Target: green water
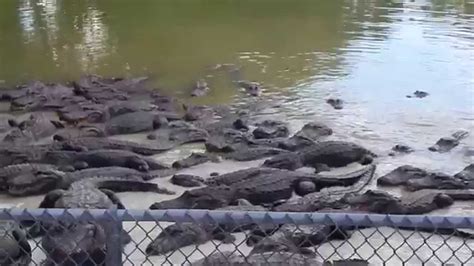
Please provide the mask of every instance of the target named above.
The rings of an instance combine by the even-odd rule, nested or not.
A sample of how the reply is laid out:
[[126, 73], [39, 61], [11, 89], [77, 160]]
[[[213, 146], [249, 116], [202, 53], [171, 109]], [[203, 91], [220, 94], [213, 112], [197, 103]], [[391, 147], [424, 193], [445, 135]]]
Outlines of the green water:
[[[210, 95], [195, 101], [203, 103], [251, 102], [262, 106], [268, 114], [291, 122], [295, 129], [305, 121], [321, 121], [334, 128], [335, 137], [359, 141], [370, 147], [385, 150], [397, 143], [404, 143], [418, 148], [422, 163], [445, 170], [455, 170], [473, 159], [464, 153], [473, 144], [474, 124], [474, 0], [399, 1], [247, 0], [98, 0], [64, 1], [58, 0], [1, 0], [0, 8], [0, 88], [35, 79], [50, 81], [68, 81], [86, 73], [119, 76], [149, 75], [158, 90], [189, 100], [190, 87], [198, 78], [206, 78], [211, 90]], [[228, 83], [228, 77], [207, 71], [212, 65], [230, 63], [242, 66], [241, 78], [263, 82], [265, 88], [260, 98], [248, 97]], [[449, 135], [457, 129], [471, 130], [471, 137], [449, 155], [436, 155], [425, 150], [439, 138]], [[329, 97], [339, 97], [346, 102], [344, 110], [335, 111], [324, 101]], [[416, 90], [428, 91], [430, 96], [423, 99], [408, 99], [404, 97]], [[264, 100], [273, 99], [269, 106]]]

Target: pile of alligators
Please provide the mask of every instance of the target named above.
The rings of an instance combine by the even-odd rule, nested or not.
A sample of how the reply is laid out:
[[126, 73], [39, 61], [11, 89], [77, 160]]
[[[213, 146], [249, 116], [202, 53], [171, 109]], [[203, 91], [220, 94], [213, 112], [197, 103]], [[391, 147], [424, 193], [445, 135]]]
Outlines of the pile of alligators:
[[[318, 122], [309, 122], [293, 135], [287, 123], [276, 120], [258, 120], [250, 108], [227, 106], [204, 106], [184, 104], [178, 99], [161, 94], [147, 85], [147, 78], [106, 78], [94, 75], [88, 75], [68, 84], [33, 82], [0, 92], [0, 99], [10, 104], [10, 113], [0, 114], [0, 191], [12, 197], [45, 195], [38, 208], [126, 208], [115, 193], [128, 191], [147, 192], [171, 195], [176, 193], [149, 181], [156, 178], [170, 177], [169, 182], [189, 189], [174, 199], [153, 203], [149, 209], [188, 209], [307, 212], [328, 211], [370, 212], [384, 214], [423, 214], [452, 205], [455, 200], [474, 200], [474, 163], [453, 176], [405, 165], [377, 179], [377, 186], [404, 186], [408, 192], [401, 197], [379, 190], [367, 189], [374, 179], [378, 155], [356, 143], [331, 139], [334, 130]], [[302, 261], [318, 264], [309, 248], [334, 239], [349, 239], [353, 229], [322, 225], [295, 226], [283, 224], [264, 227], [256, 224], [190, 224], [185, 223], [167, 226], [146, 248], [147, 256], [160, 255], [175, 251], [181, 247], [218, 240], [228, 243], [235, 241], [233, 233], [245, 231], [247, 235], [246, 243], [254, 248], [246, 261], [255, 261], [255, 265], [270, 252], [277, 252], [270, 260], [276, 263], [285, 261], [293, 265], [306, 265]], [[103, 265], [106, 253], [104, 228], [97, 222], [40, 222], [24, 221], [20, 223], [4, 222], [0, 223], [0, 265], [27, 265], [31, 260], [31, 248], [26, 238], [41, 238], [41, 245], [47, 254], [46, 265], [92, 264]], [[222, 160], [246, 161], [263, 160], [262, 165], [223, 174], [216, 173], [209, 177], [179, 173], [183, 169], [209, 162], [218, 162]], [[188, 143], [204, 143], [205, 152], [195, 153], [170, 165], [161, 162], [151, 157]], [[464, 131], [457, 131], [451, 136], [442, 138], [428, 149], [433, 152], [448, 152], [457, 146], [469, 133]], [[325, 174], [333, 168], [342, 167], [356, 163], [361, 165], [357, 170], [340, 174]], [[113, 136], [144, 133], [144, 140], [135, 142], [118, 139]], [[210, 89], [200, 80], [192, 92], [193, 97], [203, 95]], [[256, 83], [239, 81], [240, 87], [246, 88], [254, 97], [259, 89]], [[397, 145], [388, 153], [392, 156], [413, 151], [409, 146]], [[224, 258], [216, 255], [196, 263], [200, 265], [214, 265]], [[474, 236], [454, 229], [447, 233], [469, 238]], [[121, 237], [124, 246], [133, 240], [124, 230]], [[228, 258], [238, 264], [246, 258], [229, 254]], [[344, 265], [368, 265], [363, 261], [353, 260]], [[332, 265], [330, 261], [320, 265]]]

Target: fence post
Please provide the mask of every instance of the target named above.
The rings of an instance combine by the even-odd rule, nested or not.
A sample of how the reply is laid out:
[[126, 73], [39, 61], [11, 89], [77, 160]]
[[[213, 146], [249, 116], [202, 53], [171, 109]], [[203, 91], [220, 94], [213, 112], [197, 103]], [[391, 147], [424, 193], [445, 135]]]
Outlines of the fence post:
[[118, 219], [118, 216], [116, 210], [110, 210], [109, 212], [111, 219], [104, 221], [103, 226], [104, 224], [104, 228], [106, 235], [106, 256], [105, 261], [107, 266], [111, 266], [122, 265], [122, 236], [121, 238], [122, 230], [122, 221]]

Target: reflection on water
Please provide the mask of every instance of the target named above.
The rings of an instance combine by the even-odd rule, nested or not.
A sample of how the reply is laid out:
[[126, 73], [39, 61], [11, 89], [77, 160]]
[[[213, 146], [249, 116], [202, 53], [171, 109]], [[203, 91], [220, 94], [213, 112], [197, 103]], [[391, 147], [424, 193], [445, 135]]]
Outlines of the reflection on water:
[[[455, 170], [473, 158], [462, 155], [463, 147], [448, 155], [435, 155], [426, 153], [425, 148], [442, 136], [446, 136], [458, 129], [473, 130], [474, 56], [474, 3], [470, 1], [449, 0], [365, 1], [348, 0], [342, 1], [283, 0], [241, 1], [198, 0], [194, 1], [176, 0], [141, 0], [133, 4], [126, 0], [91, 1], [39, 0], [2, 0], [0, 5], [0, 79], [10, 84], [35, 78], [54, 80], [66, 80], [76, 78], [83, 73], [92, 72], [105, 75], [152, 75], [158, 88], [185, 97], [189, 94], [189, 86], [197, 79], [205, 76], [212, 90], [209, 96], [196, 101], [203, 103], [253, 102], [256, 108], [265, 107], [265, 113], [291, 119], [294, 128], [309, 120], [319, 120], [335, 128], [335, 136], [361, 142], [376, 149], [385, 150], [399, 142], [407, 143], [420, 151], [415, 159], [423, 164], [423, 156], [430, 157], [425, 165], [432, 165], [434, 159], [438, 167]], [[243, 97], [229, 82], [229, 75], [208, 72], [209, 67], [221, 63], [233, 63], [243, 66], [239, 78], [264, 82], [264, 95], [259, 99]], [[324, 102], [327, 97], [339, 97], [346, 102], [344, 110], [335, 111]], [[428, 91], [431, 95], [424, 99], [409, 99], [404, 96], [416, 90]], [[472, 136], [462, 145], [472, 145]], [[446, 160], [457, 162], [446, 166]]]

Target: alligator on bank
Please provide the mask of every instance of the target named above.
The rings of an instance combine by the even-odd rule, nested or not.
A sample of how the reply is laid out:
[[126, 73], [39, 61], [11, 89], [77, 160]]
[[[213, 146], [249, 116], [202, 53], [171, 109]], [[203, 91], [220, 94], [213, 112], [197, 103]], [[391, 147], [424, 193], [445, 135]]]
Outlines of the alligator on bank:
[[1, 168], [0, 169], [0, 191], [7, 189], [7, 184], [16, 177], [24, 174], [33, 173], [39, 171], [58, 170], [57, 166], [49, 164], [44, 164], [27, 163], [23, 164], [19, 164], [11, 165]]
[[[12, 196], [27, 196], [43, 194], [55, 189], [68, 189], [71, 184], [80, 180], [93, 177], [112, 177], [125, 180], [129, 179], [146, 181], [152, 179], [171, 175], [175, 172], [171, 169], [157, 170], [149, 172], [141, 172], [133, 169], [121, 167], [112, 167], [90, 168], [78, 171], [70, 172], [63, 172], [55, 169], [54, 167], [48, 168], [48, 164], [44, 167], [36, 167], [34, 164], [30, 171], [25, 171], [22, 173], [15, 176], [11, 175], [9, 179], [4, 183], [5, 191]], [[25, 168], [28, 170], [28, 164]]]
[[369, 165], [354, 173], [348, 174], [350, 176], [359, 176], [359, 179], [351, 185], [343, 186], [336, 186], [324, 188], [316, 192], [310, 193], [305, 195], [301, 198], [290, 200], [280, 205], [275, 206], [272, 210], [286, 212], [312, 212], [327, 208], [332, 209], [337, 209], [346, 205], [341, 204], [341, 200], [349, 194], [359, 194], [363, 193], [365, 188], [370, 184], [373, 179], [376, 167], [375, 165]]
[[[227, 206], [239, 199], [245, 199], [249, 201], [253, 204], [271, 204], [277, 201], [290, 199], [294, 192], [301, 195], [305, 195], [301, 192], [308, 193], [332, 186], [349, 186], [368, 175], [371, 177], [373, 173], [372, 167], [368, 167], [348, 174], [328, 176], [309, 174], [301, 172], [270, 168], [255, 167], [234, 172], [222, 175], [204, 180], [207, 187], [199, 188], [187, 191], [175, 199], [155, 203], [149, 208], [154, 209], [181, 209], [179, 208], [213, 209]], [[307, 183], [313, 184], [312, 191], [301, 189], [301, 187], [307, 187]]]
[[166, 118], [158, 114], [151, 112], [138, 111], [138, 112], [127, 113], [115, 117], [106, 122], [105, 127], [105, 131], [107, 135], [112, 136], [112, 135], [129, 134], [152, 131], [161, 127], [165, 126], [168, 122]]
[[304, 166], [309, 166], [314, 167], [316, 171], [330, 167], [340, 167], [345, 166], [351, 163], [358, 162], [364, 165], [371, 163], [376, 156], [374, 153], [363, 147], [354, 143], [341, 141], [325, 141], [323, 142], [319, 142], [300, 151], [291, 153], [278, 155], [264, 162], [263, 166], [284, 169], [295, 170]]
[[10, 221], [0, 221], [0, 265], [29, 265], [31, 261], [32, 251], [31, 247], [27, 240], [25, 232], [16, 222]]
[[243, 265], [250, 266], [273, 265], [302, 266], [312, 265], [313, 266], [369, 266], [368, 261], [357, 259], [339, 260], [322, 262], [314, 256], [310, 256], [301, 254], [296, 254], [292, 252], [275, 252], [257, 253], [246, 256], [239, 253], [228, 251], [219, 251], [221, 252], [216, 252], [202, 259], [192, 263], [195, 266], [216, 266], [220, 265], [239, 266]]
[[41, 241], [41, 245], [47, 256], [42, 265], [48, 266], [59, 265], [105, 265], [106, 249], [106, 233], [103, 227], [97, 223], [81, 222], [80, 223], [66, 224], [59, 225], [48, 228], [47, 232]]
[[384, 191], [376, 190], [367, 190], [364, 194], [356, 195], [349, 195], [342, 200], [342, 201], [348, 205], [351, 210], [362, 211], [383, 214], [403, 214], [407, 215], [412, 214], [425, 214], [435, 210], [450, 206], [454, 203], [454, 199], [441, 191], [431, 190], [425, 190], [404, 195], [400, 198], [394, 196]]
[[[174, 224], [167, 227], [147, 246], [146, 251], [147, 255], [160, 255], [177, 250], [186, 246], [203, 244], [212, 240], [219, 240], [225, 243], [232, 243], [236, 239], [230, 234], [232, 233], [239, 232], [253, 228], [255, 224], [234, 224], [230, 223], [226, 224], [219, 224], [210, 222], [212, 223], [204, 223], [200, 224], [196, 223], [186, 223]], [[239, 198], [237, 206], [226, 206], [217, 210], [240, 211], [265, 211], [265, 208], [259, 206], [255, 206], [244, 200], [240, 199]]]
[[168, 169], [169, 167], [160, 163], [154, 159], [148, 158], [132, 152], [124, 150], [108, 150], [104, 149], [102, 150], [96, 150], [79, 152], [73, 151], [48, 151], [39, 162], [46, 163], [53, 163], [57, 165], [62, 165], [73, 166], [77, 169], [100, 167], [117, 166], [130, 168], [145, 172], [152, 170]]
[[254, 230], [251, 237], [253, 248], [250, 254], [270, 252], [289, 252], [306, 254], [310, 251], [305, 248], [319, 245], [324, 242], [328, 242], [332, 240], [346, 240], [350, 238], [349, 232], [335, 225], [321, 225], [317, 224], [311, 225], [304, 225], [284, 224], [276, 230], [267, 231], [259, 233], [262, 237], [258, 239], [254, 236], [258, 234]]
[[[68, 209], [72, 208], [99, 209], [112, 209], [114, 208], [125, 209], [125, 207], [121, 202], [114, 192], [138, 191], [143, 192], [152, 192], [171, 195], [175, 193], [166, 189], [160, 188], [157, 184], [145, 182], [140, 178], [127, 177], [129, 178], [103, 177], [92, 177], [77, 181], [71, 184], [67, 190], [59, 189], [51, 191], [47, 194], [39, 205], [39, 208], [63, 208]], [[37, 237], [44, 234], [45, 231], [52, 230], [58, 225], [48, 222], [46, 223], [38, 223], [29, 230], [29, 237]], [[127, 243], [131, 240], [127, 233]]]
[[213, 162], [218, 162], [218, 160], [217, 156], [207, 153], [196, 153], [192, 152], [191, 155], [183, 159], [173, 162], [172, 167], [178, 169], [182, 169], [205, 163], [210, 161]]
[[264, 139], [273, 138], [284, 137], [288, 137], [289, 133], [289, 131], [288, 126], [284, 123], [279, 121], [271, 120], [264, 120], [256, 125], [257, 127], [252, 133], [255, 139]]
[[103, 150], [103, 149], [114, 150], [123, 150], [132, 152], [143, 155], [152, 155], [156, 154], [161, 153], [170, 149], [171, 147], [167, 146], [161, 147], [158, 144], [160, 143], [147, 144], [143, 144], [130, 141], [120, 140], [105, 138], [92, 137], [88, 137], [69, 139], [63, 139], [61, 136], [55, 135], [53, 139], [57, 141], [53, 146], [53, 148], [59, 150], [80, 151]]
[[177, 174], [179, 175], [174, 175], [170, 180], [171, 183], [177, 185], [184, 187], [196, 187], [200, 186], [204, 183], [204, 179], [201, 177], [193, 175], [183, 174]]
[[474, 164], [471, 164], [455, 175], [454, 176], [438, 172], [432, 172], [408, 165], [404, 165], [397, 168], [385, 175], [381, 177], [377, 180], [378, 185], [393, 186], [403, 185], [409, 190], [413, 191], [423, 189], [470, 189], [474, 188]]
[[44, 115], [35, 113], [30, 115], [26, 120], [19, 122], [13, 119], [9, 121], [13, 128], [5, 137], [3, 141], [13, 143], [19, 143], [23, 144], [35, 141], [38, 141], [44, 138], [48, 137], [52, 135], [59, 129], [64, 128], [64, 126], [58, 121], [54, 121], [49, 119]]

